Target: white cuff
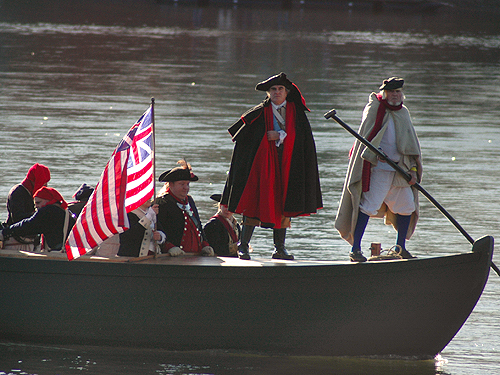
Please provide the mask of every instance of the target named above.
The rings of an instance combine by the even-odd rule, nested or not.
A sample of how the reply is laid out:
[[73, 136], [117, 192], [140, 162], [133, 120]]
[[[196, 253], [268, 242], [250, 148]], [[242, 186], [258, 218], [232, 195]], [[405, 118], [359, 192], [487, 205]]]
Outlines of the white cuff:
[[151, 208], [153, 207], [149, 207], [147, 212], [146, 215], [146, 216], [151, 222], [156, 223], [157, 217], [156, 212]]
[[283, 144], [285, 137], [286, 139], [287, 134], [284, 130], [280, 130], [278, 131], [280, 138], [280, 139], [275, 141], [276, 147], [278, 147], [282, 144]]
[[161, 240], [157, 242], [159, 243], [157, 244], [161, 244], [165, 243], [166, 239], [166, 237], [165, 233], [164, 233], [161, 231], [157, 231], [160, 235], [161, 236]]

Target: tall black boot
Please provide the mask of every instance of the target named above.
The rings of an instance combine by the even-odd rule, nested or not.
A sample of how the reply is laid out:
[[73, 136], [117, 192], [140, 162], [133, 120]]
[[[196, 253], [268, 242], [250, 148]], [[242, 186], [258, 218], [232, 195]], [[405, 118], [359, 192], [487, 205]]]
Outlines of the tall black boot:
[[286, 228], [279, 229], [273, 229], [273, 235], [275, 250], [272, 255], [272, 259], [294, 260], [294, 256], [288, 253], [285, 247]]
[[255, 227], [252, 225], [243, 225], [240, 238], [240, 241], [238, 245], [238, 257], [241, 259], [246, 260], [250, 260], [249, 247], [249, 243], [253, 233]]

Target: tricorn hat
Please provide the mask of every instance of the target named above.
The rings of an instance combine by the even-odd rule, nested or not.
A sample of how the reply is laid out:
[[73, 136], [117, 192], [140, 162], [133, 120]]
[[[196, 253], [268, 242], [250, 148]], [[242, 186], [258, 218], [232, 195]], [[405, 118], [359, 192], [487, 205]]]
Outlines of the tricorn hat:
[[288, 79], [285, 73], [281, 72], [280, 74], [272, 76], [256, 85], [255, 90], [260, 91], [269, 91], [269, 89], [273, 86], [277, 85], [281, 85], [290, 90], [293, 86], [292, 87], [292, 82]]
[[76, 200], [81, 201], [87, 201], [94, 190], [94, 188], [84, 183], [79, 188], [74, 194], [73, 196]]
[[383, 83], [380, 87], [379, 90], [395, 90], [403, 87], [404, 83], [404, 79], [396, 77], [392, 77], [383, 81]]
[[220, 202], [222, 198], [222, 195], [220, 194], [213, 194], [209, 197], [213, 200], [217, 202]]
[[192, 172], [191, 167], [185, 160], [181, 160], [177, 162], [182, 166], [171, 169], [165, 172], [160, 175], [159, 180], [161, 182], [187, 181], [198, 181], [198, 177]]
[[180, 167], [177, 167], [172, 169], [161, 174], [158, 181], [163, 182], [186, 181], [198, 181], [198, 178], [191, 170]]

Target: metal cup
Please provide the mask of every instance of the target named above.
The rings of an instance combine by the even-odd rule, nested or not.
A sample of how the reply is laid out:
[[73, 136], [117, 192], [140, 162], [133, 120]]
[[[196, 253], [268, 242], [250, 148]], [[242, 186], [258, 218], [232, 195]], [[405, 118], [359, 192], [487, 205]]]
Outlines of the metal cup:
[[370, 249], [371, 251], [371, 256], [379, 256], [381, 251], [381, 243], [371, 243]]

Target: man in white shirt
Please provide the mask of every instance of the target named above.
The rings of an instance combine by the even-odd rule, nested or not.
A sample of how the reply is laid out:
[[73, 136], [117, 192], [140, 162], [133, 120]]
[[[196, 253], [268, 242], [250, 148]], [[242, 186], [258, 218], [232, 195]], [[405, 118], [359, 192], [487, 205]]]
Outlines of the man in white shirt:
[[405, 259], [415, 258], [406, 250], [406, 241], [414, 232], [419, 213], [418, 192], [410, 186], [420, 180], [422, 171], [420, 145], [407, 108], [403, 103], [404, 96], [403, 91], [404, 80], [395, 76], [383, 81], [379, 94], [372, 93], [364, 110], [359, 133], [397, 164], [411, 176], [411, 181], [407, 181], [384, 160], [378, 157], [357, 140], [351, 150], [349, 166], [335, 225], [342, 237], [352, 245], [350, 256], [351, 261], [358, 262], [367, 261], [361, 250], [361, 240], [370, 217], [385, 217], [386, 223], [394, 226], [398, 233], [396, 244], [401, 257]]

